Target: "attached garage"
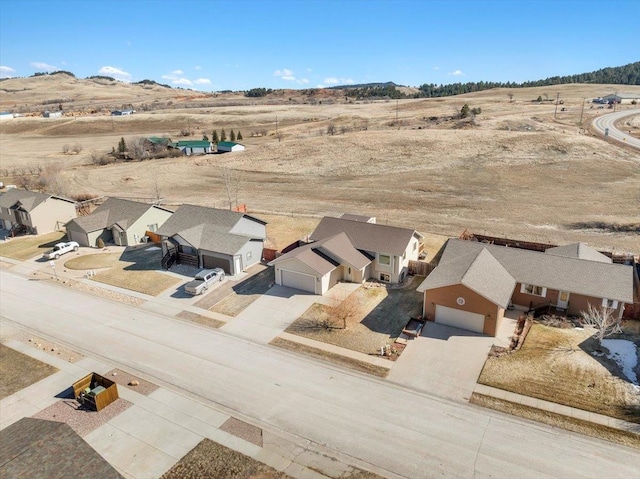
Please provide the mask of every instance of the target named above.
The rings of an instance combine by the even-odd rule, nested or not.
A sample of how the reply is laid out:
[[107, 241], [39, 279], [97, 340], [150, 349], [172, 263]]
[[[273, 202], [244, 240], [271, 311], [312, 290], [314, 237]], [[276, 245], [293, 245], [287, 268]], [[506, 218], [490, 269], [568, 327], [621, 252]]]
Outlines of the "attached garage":
[[203, 264], [203, 268], [208, 269], [212, 269], [218, 267], [223, 269], [227, 274], [231, 274], [231, 260], [227, 258], [223, 258], [207, 255], [203, 255], [202, 258]]
[[453, 308], [440, 305], [436, 305], [435, 316], [435, 322], [437, 323], [483, 334], [484, 329], [485, 317], [484, 315]]
[[310, 292], [316, 294], [315, 290], [316, 280], [315, 276], [297, 272], [282, 269], [280, 270], [281, 276], [281, 285], [284, 286]]

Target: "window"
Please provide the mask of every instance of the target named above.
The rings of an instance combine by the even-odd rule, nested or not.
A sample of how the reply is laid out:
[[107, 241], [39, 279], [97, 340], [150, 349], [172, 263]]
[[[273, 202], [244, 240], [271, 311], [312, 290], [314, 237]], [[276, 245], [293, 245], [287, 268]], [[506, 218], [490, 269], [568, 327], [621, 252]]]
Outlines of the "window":
[[379, 254], [378, 256], [378, 260], [379, 264], [384, 265], [390, 265], [390, 257], [389, 255]]
[[414, 242], [413, 247], [413, 251], [416, 251], [417, 249], [417, 247], [418, 243], [416, 242]]
[[246, 258], [248, 260], [246, 261], [251, 260], [252, 256], [252, 252], [250, 251], [246, 253]]
[[380, 280], [384, 282], [390, 282], [390, 275], [385, 273], [381, 273], [380, 276]]
[[616, 309], [618, 305], [618, 301], [616, 300], [611, 300], [604, 298], [603, 298], [602, 302], [602, 306], [603, 308]]
[[151, 224], [147, 226], [147, 231], [153, 232], [155, 233], [158, 229], [158, 225], [156, 222], [155, 224]]
[[526, 294], [537, 296], [546, 297], [546, 293], [547, 289], [543, 287], [529, 284], [524, 284], [524, 282], [521, 286], [521, 293]]

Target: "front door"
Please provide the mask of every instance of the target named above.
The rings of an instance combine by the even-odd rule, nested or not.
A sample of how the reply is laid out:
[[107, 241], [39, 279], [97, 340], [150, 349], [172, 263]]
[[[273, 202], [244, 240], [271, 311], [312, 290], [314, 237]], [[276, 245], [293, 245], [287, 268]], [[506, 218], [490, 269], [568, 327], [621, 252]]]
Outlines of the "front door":
[[238, 256], [236, 256], [235, 259], [235, 270], [234, 274], [236, 274], [236, 275], [242, 272], [241, 262], [241, 258]]
[[557, 302], [557, 308], [562, 309], [567, 309], [568, 307], [570, 292], [560, 291], [559, 294]]
[[351, 282], [352, 280], [352, 270], [350, 266], [347, 266], [346, 268], [344, 280], [346, 282]]

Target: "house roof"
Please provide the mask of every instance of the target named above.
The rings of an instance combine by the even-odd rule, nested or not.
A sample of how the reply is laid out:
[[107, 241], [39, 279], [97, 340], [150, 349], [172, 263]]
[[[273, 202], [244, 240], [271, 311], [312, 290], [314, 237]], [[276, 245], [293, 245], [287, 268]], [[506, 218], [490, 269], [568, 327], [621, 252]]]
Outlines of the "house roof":
[[348, 213], [343, 213], [340, 218], [342, 219], [354, 221], [367, 222], [371, 222], [369, 221], [374, 220], [373, 223], [375, 223], [375, 217], [354, 214]]
[[247, 214], [232, 211], [192, 205], [182, 205], [174, 213], [158, 230], [157, 234], [168, 237], [178, 235], [195, 248], [218, 252], [226, 254], [234, 254], [251, 239], [264, 239], [263, 237], [232, 233], [234, 228], [242, 218], [247, 218], [264, 226], [265, 222]]
[[7, 191], [0, 196], [0, 207], [9, 208], [13, 207], [19, 202], [22, 209], [28, 212], [33, 211], [37, 206], [51, 198], [72, 203], [76, 203], [72, 200], [44, 193], [14, 188]]
[[[457, 258], [486, 249], [517, 282], [599, 298], [604, 298], [629, 303], [633, 303], [633, 270], [631, 266], [601, 262], [520, 249], [449, 238], [438, 267], [431, 273], [432, 275], [442, 266], [445, 270]], [[430, 275], [419, 288], [420, 290], [431, 289], [428, 282]]]
[[413, 235], [422, 236], [414, 230], [390, 226], [338, 218], [328, 217], [324, 217], [309, 238], [314, 241], [318, 241], [338, 234], [343, 232], [346, 233], [354, 247], [359, 250], [402, 256], [406, 249]]
[[147, 139], [150, 143], [154, 144], [165, 145], [169, 145], [172, 141], [168, 138], [162, 137], [148, 137]]
[[10, 478], [27, 477], [34, 479], [43, 479], [77, 477], [94, 477], [102, 479], [122, 479], [121, 475], [69, 426], [65, 423], [33, 418], [23, 418], [0, 431], [0, 477]]
[[155, 205], [117, 198], [108, 198], [104, 203], [94, 210], [91, 214], [73, 219], [67, 226], [73, 229], [74, 225], [83, 232], [88, 233], [117, 225], [122, 229], [125, 230], [151, 209], [155, 208], [170, 212], [170, 211]]
[[220, 146], [227, 147], [232, 147], [237, 145], [244, 146], [240, 144], [241, 143], [226, 141], [222, 141], [217, 143], [218, 147]]
[[554, 255], [581, 259], [606, 263], [612, 263], [612, 259], [590, 247], [583, 243], [574, 243], [568, 245], [549, 248], [545, 250], [545, 253]]
[[204, 148], [211, 147], [211, 145], [210, 141], [206, 140], [182, 140], [175, 143], [178, 147], [200, 148]]
[[301, 246], [273, 260], [269, 265], [274, 265], [294, 258], [301, 262], [315, 271], [322, 275], [328, 273], [343, 263], [359, 270], [367, 266], [372, 260], [354, 247], [345, 233], [338, 233], [340, 234], [322, 240]]
[[516, 281], [491, 253], [486, 248], [479, 251], [474, 250], [460, 256], [453, 256], [443, 257], [438, 266], [424, 281], [417, 290], [423, 292], [428, 289], [432, 289], [459, 284], [462, 284], [494, 303], [504, 308], [508, 306], [515, 287]]

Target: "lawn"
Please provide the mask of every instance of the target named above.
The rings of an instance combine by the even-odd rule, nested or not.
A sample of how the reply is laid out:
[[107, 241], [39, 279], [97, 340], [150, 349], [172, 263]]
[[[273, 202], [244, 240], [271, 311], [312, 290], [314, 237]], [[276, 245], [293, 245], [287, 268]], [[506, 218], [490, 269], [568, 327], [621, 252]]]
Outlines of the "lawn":
[[76, 257], [64, 263], [64, 266], [69, 269], [76, 270], [90, 270], [107, 268], [117, 265], [121, 255], [117, 253], [105, 253], [101, 254], [89, 254]]
[[275, 279], [274, 274], [274, 268], [266, 268], [266, 269], [248, 278], [232, 288], [232, 292], [222, 300], [209, 309], [212, 311], [235, 317], [259, 297], [267, 292], [274, 283]]
[[287, 332], [367, 354], [375, 354], [383, 347], [394, 342], [411, 317], [420, 316], [422, 311], [422, 295], [414, 290], [423, 282], [424, 277], [416, 276], [406, 288], [388, 289], [383, 287], [359, 288], [343, 301], [353, 304], [354, 311], [347, 320], [345, 330], [341, 320], [336, 319], [332, 305], [315, 303], [299, 318], [287, 328]]
[[4, 345], [0, 343], [0, 377], [3, 379], [0, 382], [0, 399], [3, 399], [45, 378], [58, 371], [56, 368], [48, 364], [41, 362]]
[[312, 217], [283, 215], [261, 214], [256, 213], [257, 217], [267, 222], [267, 247], [281, 250], [295, 241], [303, 238], [313, 232], [319, 223], [320, 218]]
[[[95, 281], [150, 295], [155, 296], [180, 281], [179, 279], [159, 271], [161, 255], [161, 251], [148, 248], [126, 249], [110, 269], [100, 272], [91, 278]], [[92, 264], [88, 260], [85, 264]]]
[[18, 260], [24, 261], [43, 254], [52, 248], [55, 244], [64, 240], [67, 234], [61, 232], [53, 232], [51, 233], [35, 236], [29, 235], [15, 238], [0, 243], [0, 256], [2, 256]]
[[501, 357], [489, 357], [477, 382], [501, 389], [633, 422], [640, 423], [640, 399], [631, 384], [627, 382], [616, 364], [603, 356], [595, 357], [590, 353], [598, 351], [599, 345], [588, 330], [554, 328], [535, 323], [529, 333], [522, 348], [517, 352]]

